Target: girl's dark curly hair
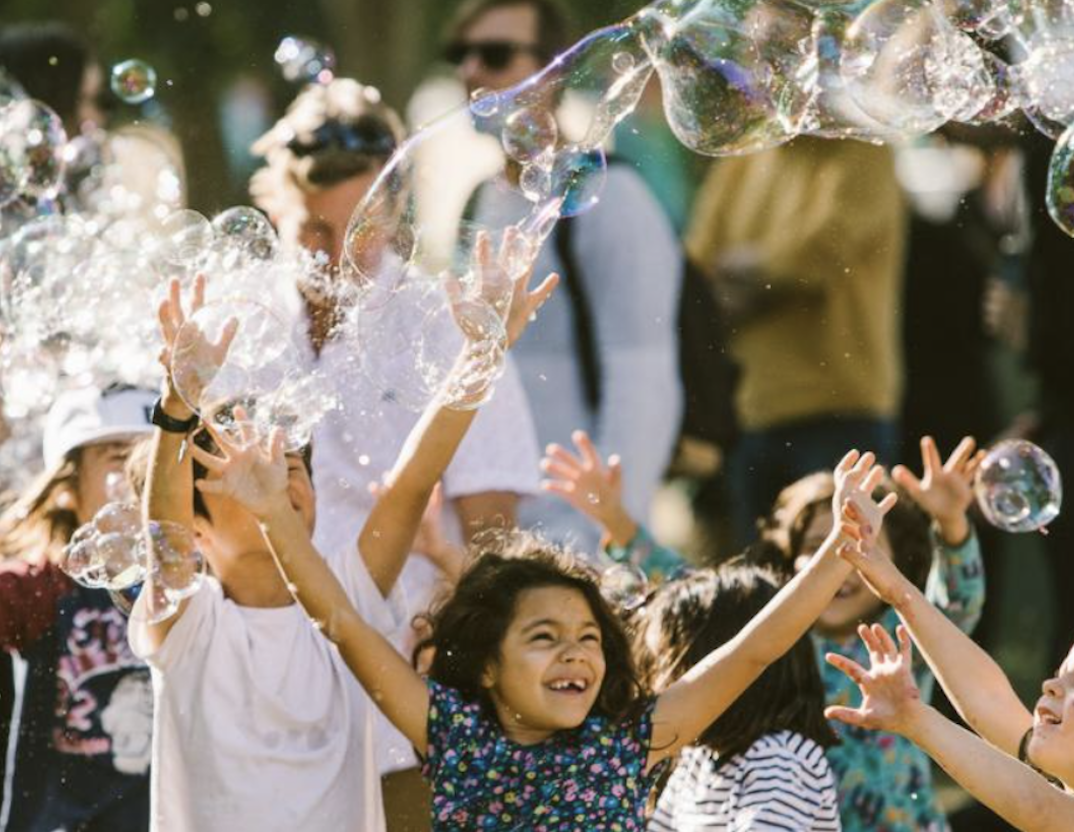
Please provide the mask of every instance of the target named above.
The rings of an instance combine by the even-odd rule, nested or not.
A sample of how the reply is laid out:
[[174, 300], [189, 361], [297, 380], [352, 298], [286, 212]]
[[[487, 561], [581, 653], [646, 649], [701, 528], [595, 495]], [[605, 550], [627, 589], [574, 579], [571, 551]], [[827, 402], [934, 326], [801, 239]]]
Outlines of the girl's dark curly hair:
[[[819, 472], [802, 478], [782, 490], [768, 516], [761, 524], [761, 535], [763, 540], [776, 546], [783, 557], [782, 568], [793, 571], [795, 559], [801, 554], [805, 535], [817, 512], [830, 506], [835, 492], [835, 481], [831, 472]], [[917, 506], [906, 492], [889, 481], [881, 484], [874, 497], [881, 499], [889, 493], [897, 493], [899, 500], [885, 519], [883, 528], [890, 542], [894, 562], [901, 572], [917, 586], [923, 589], [932, 565], [932, 544], [929, 533], [930, 521], [927, 515]]]
[[[635, 623], [635, 651], [644, 683], [654, 691], [663, 691], [714, 651], [735, 637], [777, 594], [783, 581], [775, 572], [738, 557], [716, 569], [704, 569], [660, 587]], [[792, 730], [827, 748], [838, 742], [824, 715], [825, 694], [810, 636], [804, 635], [789, 651], [776, 661], [700, 736], [697, 743], [708, 746], [724, 760], [746, 751], [762, 736], [784, 730]]]
[[481, 677], [486, 669], [499, 659], [502, 642], [515, 614], [520, 595], [527, 590], [552, 587], [572, 588], [584, 596], [600, 629], [606, 666], [605, 675], [593, 711], [614, 721], [634, 716], [644, 701], [624, 624], [600, 593], [596, 576], [581, 560], [531, 534], [515, 533], [498, 536], [494, 548], [483, 546], [450, 594], [421, 619], [432, 633], [413, 650], [415, 663], [427, 651], [434, 653], [428, 675], [437, 682], [459, 691], [464, 697], [481, 703], [491, 718], [496, 714]]

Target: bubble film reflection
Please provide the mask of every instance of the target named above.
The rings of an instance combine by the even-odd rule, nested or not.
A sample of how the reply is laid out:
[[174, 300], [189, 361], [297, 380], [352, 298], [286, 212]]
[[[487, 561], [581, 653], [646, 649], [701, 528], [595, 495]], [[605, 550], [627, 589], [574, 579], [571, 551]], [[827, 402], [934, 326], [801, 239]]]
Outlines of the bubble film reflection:
[[649, 588], [648, 580], [644, 572], [637, 565], [620, 563], [610, 567], [601, 574], [600, 581], [601, 592], [608, 601], [615, 606], [625, 610], [633, 610], [645, 603]]
[[143, 61], [135, 59], [130, 59], [117, 64], [112, 69], [110, 79], [111, 88], [114, 94], [126, 103], [135, 105], [144, 103], [156, 94], [157, 74], [154, 68]]
[[1016, 440], [1003, 442], [991, 449], [979, 467], [974, 484], [978, 504], [989, 523], [1007, 532], [1028, 532], [1043, 529], [1059, 515], [1062, 501], [1062, 488], [1060, 474], [1056, 465], [1049, 455], [1037, 446], [1025, 441]]

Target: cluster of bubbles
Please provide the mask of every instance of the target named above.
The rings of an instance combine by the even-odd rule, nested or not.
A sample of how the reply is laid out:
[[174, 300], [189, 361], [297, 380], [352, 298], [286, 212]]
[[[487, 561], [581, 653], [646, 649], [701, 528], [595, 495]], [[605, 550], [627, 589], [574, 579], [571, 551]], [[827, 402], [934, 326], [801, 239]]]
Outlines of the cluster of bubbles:
[[1059, 470], [1050, 456], [1038, 446], [1023, 440], [1012, 440], [999, 443], [989, 451], [979, 468], [974, 483], [978, 506], [989, 523], [1008, 532], [1029, 532], [1042, 530], [1059, 515], [1062, 501], [1062, 485]]
[[85, 587], [111, 591], [128, 600], [144, 592], [149, 593], [142, 609], [150, 624], [163, 621], [175, 613], [182, 601], [200, 591], [206, 572], [206, 563], [196, 544], [193, 534], [183, 525], [169, 522], [143, 523], [139, 506], [134, 504], [114, 502], [102, 507], [91, 521], [77, 530], [64, 551], [61, 567], [68, 576]]
[[275, 50], [274, 59], [280, 72], [286, 81], [299, 84], [314, 83], [326, 84], [333, 80], [336, 63], [336, 56], [332, 49], [313, 39], [291, 35], [283, 38]]

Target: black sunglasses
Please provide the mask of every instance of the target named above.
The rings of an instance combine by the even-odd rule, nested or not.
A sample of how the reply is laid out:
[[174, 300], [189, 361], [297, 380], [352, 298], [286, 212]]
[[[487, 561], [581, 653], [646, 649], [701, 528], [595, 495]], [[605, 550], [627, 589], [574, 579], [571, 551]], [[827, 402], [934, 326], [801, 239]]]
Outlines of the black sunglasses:
[[311, 137], [304, 139], [295, 138], [286, 146], [294, 156], [301, 157], [309, 156], [329, 150], [336, 150], [376, 157], [390, 157], [397, 148], [396, 138], [389, 128], [378, 119], [366, 115], [351, 124], [333, 120], [323, 124], [314, 131]]
[[503, 70], [509, 66], [517, 54], [528, 53], [540, 57], [541, 51], [536, 45], [507, 41], [486, 41], [469, 43], [459, 41], [446, 46], [443, 54], [446, 61], [453, 65], [458, 66], [464, 63], [470, 55], [475, 55], [485, 67], [494, 71]]

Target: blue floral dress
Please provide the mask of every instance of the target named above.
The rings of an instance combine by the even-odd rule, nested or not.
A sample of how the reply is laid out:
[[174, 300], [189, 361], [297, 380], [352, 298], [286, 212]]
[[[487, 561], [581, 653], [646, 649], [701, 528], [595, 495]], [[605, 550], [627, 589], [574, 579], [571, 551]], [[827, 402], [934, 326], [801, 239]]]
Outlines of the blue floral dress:
[[[946, 832], [949, 827], [933, 790], [930, 761], [923, 751], [901, 736], [861, 729], [835, 722], [831, 723], [843, 744], [826, 750], [838, 783], [844, 832]], [[966, 633], [971, 632], [981, 615], [985, 593], [984, 573], [978, 540], [974, 534], [960, 547], [945, 547], [934, 534], [934, 559], [925, 591], [929, 600]], [[829, 651], [846, 656], [868, 668], [868, 651], [856, 635], [841, 641], [813, 635], [829, 705], [859, 706], [860, 690], [846, 675], [823, 660]], [[930, 700], [936, 680], [919, 655], [915, 655], [914, 674], [924, 702]], [[894, 610], [886, 607], [877, 622], [893, 633], [900, 620]]]
[[429, 680], [430, 700], [427, 755], [423, 772], [433, 789], [432, 829], [436, 831], [487, 830], [527, 832], [627, 832], [644, 829], [647, 797], [660, 769], [646, 774], [655, 700], [650, 701], [638, 717], [615, 724], [601, 716], [591, 716], [577, 729], [559, 732], [541, 744], [521, 745], [507, 738], [496, 720], [488, 718], [480, 704], [465, 700], [457, 691]]

